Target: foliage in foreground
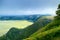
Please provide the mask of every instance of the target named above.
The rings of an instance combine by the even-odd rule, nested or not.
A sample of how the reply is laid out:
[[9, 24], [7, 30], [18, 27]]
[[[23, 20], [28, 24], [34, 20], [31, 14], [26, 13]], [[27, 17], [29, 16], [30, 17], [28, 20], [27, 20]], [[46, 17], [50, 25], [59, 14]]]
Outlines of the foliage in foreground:
[[57, 17], [56, 15], [54, 21], [49, 24], [41, 29], [39, 29], [36, 33], [32, 34], [29, 38], [23, 40], [60, 40], [60, 5], [59, 3], [58, 10], [56, 11]]

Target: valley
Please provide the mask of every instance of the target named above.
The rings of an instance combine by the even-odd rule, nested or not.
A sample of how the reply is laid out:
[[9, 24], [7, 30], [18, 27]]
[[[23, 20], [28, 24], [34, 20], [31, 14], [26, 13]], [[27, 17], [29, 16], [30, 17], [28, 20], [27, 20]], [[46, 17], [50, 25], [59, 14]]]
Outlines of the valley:
[[23, 29], [27, 27], [28, 26], [33, 24], [33, 22], [30, 22], [26, 20], [2, 20], [4, 21], [0, 20], [0, 36], [8, 32], [8, 30], [12, 28], [13, 27], [20, 29]]

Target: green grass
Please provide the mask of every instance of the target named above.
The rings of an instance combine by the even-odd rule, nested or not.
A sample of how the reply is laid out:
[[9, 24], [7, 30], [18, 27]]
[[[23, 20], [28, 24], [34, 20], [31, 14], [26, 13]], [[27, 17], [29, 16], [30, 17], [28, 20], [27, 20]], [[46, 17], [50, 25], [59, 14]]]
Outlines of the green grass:
[[[36, 39], [43, 40], [59, 40], [60, 39], [59, 35], [60, 37], [60, 26], [46, 31], [45, 31], [38, 34], [33, 37], [28, 38], [25, 40], [31, 40], [29, 39], [34, 40], [38, 40]], [[57, 38], [56, 39], [56, 37], [57, 37]]]
[[40, 29], [29, 37], [29, 38], [23, 40], [59, 40], [60, 38], [60, 20], [55, 20], [53, 21], [46, 26]]
[[35, 36], [38, 32], [39, 33], [49, 30], [58, 26], [59, 26], [60, 22], [60, 20], [56, 21], [54, 21], [50, 23], [44, 27], [40, 29], [36, 32], [29, 37]]
[[[25, 35], [21, 36], [20, 34], [19, 36], [16, 36], [17, 39], [15, 39], [15, 36], [12, 37], [12, 35], [10, 35], [11, 34], [11, 31], [7, 37], [9, 36], [10, 38], [12, 37], [12, 40], [20, 40], [21, 38], [20, 37], [22, 37], [22, 40], [60, 40], [60, 19], [59, 20], [54, 20], [52, 22], [45, 26], [45, 27], [41, 27], [41, 28], [39, 28], [39, 30], [36, 31], [36, 32], [33, 32], [34, 33], [28, 36], [28, 38], [26, 37], [26, 38], [23, 38], [24, 37], [26, 36], [26, 33], [27, 35], [33, 31], [30, 31], [31, 30], [31, 28], [25, 30], [27, 30], [27, 32], [24, 31], [25, 32]], [[34, 24], [32, 27], [34, 26], [34, 28], [33, 29], [37, 27], [40, 27], [40, 23], [44, 23], [45, 22], [45, 20], [43, 21], [43, 20], [39, 20], [35, 22], [37, 24]], [[20, 27], [20, 24], [15, 21], [15, 26], [19, 24], [19, 27], [17, 26], [17, 28], [21, 28], [22, 29], [22, 27]], [[5, 36], [1, 37], [1, 39], [5, 39], [6, 37]], [[26, 22], [27, 23], [26, 21], [25, 22], [22, 22], [25, 23]], [[23, 26], [25, 25], [23, 24]], [[49, 18], [47, 17], [49, 19], [50, 17]], [[12, 33], [14, 34], [13, 32]], [[20, 22], [22, 24], [22, 23]], [[12, 25], [12, 23], [11, 24]], [[53, 19], [53, 18], [52, 19]], [[8, 23], [7, 23], [8, 24]], [[26, 24], [25, 24], [26, 25]], [[25, 27], [24, 27], [25, 28]], [[11, 37], [10, 36], [11, 36]], [[8, 39], [7, 39], [8, 40]]]
[[12, 20], [8, 20], [6, 21], [0, 21], [0, 36], [6, 33], [10, 28], [15, 27], [16, 28], [23, 29], [30, 25], [34, 24], [33, 23], [26, 20], [14, 20], [16, 21]]
[[[2, 37], [2, 40], [4, 38], [4, 39], [8, 37], [8, 38], [10, 38], [10, 40], [19, 40], [20, 39], [20, 40], [28, 37], [39, 29], [51, 22], [52, 20], [51, 19], [47, 18], [46, 17], [44, 18], [44, 17], [40, 18], [33, 24], [32, 22], [28, 22], [23, 20], [23, 21], [21, 21], [19, 22], [19, 21], [8, 21], [8, 22], [7, 21], [5, 26], [8, 24], [8, 26], [6, 27], [13, 26], [13, 29], [12, 28], [5, 34], [9, 36], [4, 37], [5, 35]], [[18, 29], [17, 30], [15, 28], [20, 28], [24, 30], [19, 30]], [[21, 32], [21, 34], [18, 33]], [[4, 29], [7, 28], [5, 27]], [[29, 25], [27, 25], [28, 23]], [[26, 29], [25, 27], [27, 27]], [[7, 38], [6, 40], [8, 40]], [[27, 26], [24, 25], [27, 25]], [[29, 26], [29, 25], [31, 25]], [[18, 26], [16, 27], [16, 26]], [[18, 31], [20, 31], [18, 32]], [[13, 23], [13, 24], [12, 23]], [[31, 24], [32, 24], [32, 25]], [[22, 26], [21, 26], [22, 25]], [[27, 27], [28, 26], [28, 27]], [[24, 28], [24, 29], [23, 28]]]

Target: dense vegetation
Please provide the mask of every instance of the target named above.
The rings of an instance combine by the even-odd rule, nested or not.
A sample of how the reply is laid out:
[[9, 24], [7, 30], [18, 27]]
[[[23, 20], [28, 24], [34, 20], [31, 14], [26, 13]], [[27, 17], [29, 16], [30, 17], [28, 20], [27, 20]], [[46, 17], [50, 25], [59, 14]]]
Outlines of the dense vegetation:
[[[0, 40], [60, 40], [60, 4], [59, 3], [58, 10], [56, 11], [57, 16], [55, 16], [54, 20], [51, 22], [51, 20], [46, 18], [43, 18], [41, 19], [40, 17], [33, 25], [31, 25], [24, 29], [16, 29], [16, 28], [12, 28], [7, 32], [6, 35], [3, 35], [2, 37], [0, 37]], [[49, 23], [50, 21], [51, 23]], [[48, 23], [49, 23], [49, 24]], [[45, 26], [45, 27], [44, 26]]]
[[57, 17], [56, 15], [54, 20], [55, 21], [53, 21], [46, 26], [40, 29], [29, 37], [29, 38], [23, 40], [60, 40], [60, 5], [59, 3], [58, 10], [56, 11]]
[[[11, 28], [5, 35], [0, 38], [3, 40], [20, 40], [24, 39], [28, 37], [39, 29], [40, 29], [52, 21], [52, 19], [46, 18], [49, 16], [44, 17], [46, 16], [39, 18], [35, 23], [29, 26], [24, 29]], [[38, 26], [38, 27], [37, 28], [37, 26]]]

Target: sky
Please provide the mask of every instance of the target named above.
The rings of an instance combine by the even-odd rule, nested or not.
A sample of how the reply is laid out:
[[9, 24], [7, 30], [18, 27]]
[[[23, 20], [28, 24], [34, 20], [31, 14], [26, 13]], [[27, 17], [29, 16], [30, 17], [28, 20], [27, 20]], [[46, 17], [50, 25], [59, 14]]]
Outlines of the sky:
[[47, 14], [56, 15], [55, 12], [57, 9], [58, 5], [60, 2], [60, 0], [0, 0], [0, 15], [26, 15], [39, 14]]

